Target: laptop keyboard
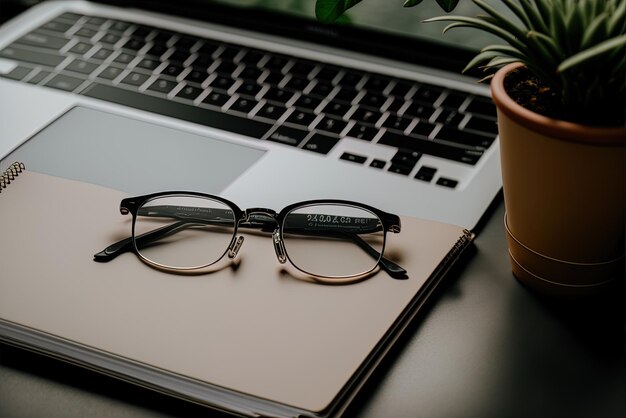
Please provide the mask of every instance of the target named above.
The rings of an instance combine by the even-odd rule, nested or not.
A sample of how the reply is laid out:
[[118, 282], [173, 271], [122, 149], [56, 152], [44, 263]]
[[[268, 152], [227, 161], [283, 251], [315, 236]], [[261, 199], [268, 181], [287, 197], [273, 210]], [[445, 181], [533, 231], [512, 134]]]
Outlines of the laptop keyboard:
[[[261, 140], [273, 141], [308, 152], [328, 154], [344, 136], [389, 146], [397, 150], [391, 161], [345, 152], [340, 158], [347, 162], [408, 176], [424, 154], [474, 166], [497, 136], [495, 107], [489, 99], [442, 87], [328, 64], [108, 18], [64, 13], [1, 50], [0, 55], [21, 63], [4, 77], [67, 91], [237, 133]], [[413, 177], [419, 181], [432, 182], [437, 168], [421, 166]], [[439, 177], [435, 184], [455, 188], [457, 180]]]

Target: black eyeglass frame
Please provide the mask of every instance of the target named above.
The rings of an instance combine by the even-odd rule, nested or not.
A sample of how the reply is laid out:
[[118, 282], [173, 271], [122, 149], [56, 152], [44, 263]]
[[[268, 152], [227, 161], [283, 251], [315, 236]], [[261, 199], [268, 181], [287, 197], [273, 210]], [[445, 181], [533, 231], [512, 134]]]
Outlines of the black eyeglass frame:
[[[167, 270], [180, 271], [193, 271], [203, 269], [218, 263], [227, 253], [230, 259], [235, 257], [243, 241], [243, 237], [237, 235], [239, 227], [257, 229], [272, 233], [274, 247], [279, 261], [282, 265], [288, 260], [297, 270], [320, 279], [335, 282], [342, 279], [349, 279], [369, 274], [379, 266], [392, 277], [398, 279], [407, 279], [407, 273], [405, 269], [384, 257], [384, 252], [387, 232], [398, 233], [402, 230], [399, 216], [385, 212], [369, 205], [353, 201], [337, 199], [317, 199], [298, 202], [288, 205], [278, 212], [272, 209], [255, 207], [243, 210], [233, 202], [220, 196], [192, 191], [164, 191], [122, 199], [120, 206], [120, 214], [132, 216], [132, 236], [117, 242], [93, 256], [95, 261], [107, 262], [125, 252], [132, 251], [144, 261], [153, 266]], [[283, 244], [283, 230], [286, 217], [296, 209], [316, 205], [337, 205], [354, 207], [368, 211], [375, 215], [382, 223], [384, 241], [380, 253], [356, 235], [357, 244], [373, 256], [377, 256], [377, 262], [369, 271], [349, 276], [321, 276], [304, 270], [291, 260]], [[137, 236], [135, 234], [135, 226], [139, 211], [145, 204], [153, 200], [169, 196], [174, 197], [193, 197], [213, 200], [227, 206], [233, 213], [233, 236], [229, 245], [218, 259], [211, 263], [199, 267], [183, 268], [172, 267], [155, 262], [143, 256], [136, 242], [152, 234], [159, 234], [162, 228]], [[272, 219], [272, 224], [254, 219], [254, 215], [267, 217]]]

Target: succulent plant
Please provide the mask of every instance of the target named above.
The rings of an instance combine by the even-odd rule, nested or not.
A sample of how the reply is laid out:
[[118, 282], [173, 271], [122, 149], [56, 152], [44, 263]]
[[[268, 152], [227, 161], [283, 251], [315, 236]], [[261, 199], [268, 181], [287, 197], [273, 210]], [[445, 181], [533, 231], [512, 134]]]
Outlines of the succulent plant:
[[626, 0], [502, 0], [503, 4], [517, 17], [518, 22], [514, 22], [483, 0], [473, 0], [486, 14], [475, 17], [457, 16], [441, 16], [429, 19], [424, 22], [451, 21], [444, 31], [459, 27], [469, 27], [491, 33], [505, 41], [509, 45], [488, 45], [468, 65], [465, 70], [479, 66], [485, 69], [496, 69], [512, 62], [521, 62], [557, 99], [563, 118], [579, 122], [596, 124], [611, 123], [624, 124], [626, 65]]
[[[425, 22], [447, 21], [451, 22], [443, 32], [460, 27], [474, 28], [497, 36], [507, 43], [485, 46], [467, 66], [466, 70], [477, 67], [487, 70], [494, 70], [513, 62], [522, 62], [539, 84], [537, 90], [551, 96], [559, 109], [548, 115], [581, 123], [596, 124], [623, 125], [625, 116], [626, 46], [626, 0], [501, 0], [502, 4], [515, 16], [514, 20], [483, 0], [471, 0], [486, 13], [475, 17], [451, 15], [444, 15], [425, 20]], [[318, 3], [334, 4], [341, 13], [362, 0], [317, 0]], [[444, 2], [453, 8], [459, 1], [436, 0], [445, 9]], [[419, 3], [408, 0], [404, 5], [413, 5]]]

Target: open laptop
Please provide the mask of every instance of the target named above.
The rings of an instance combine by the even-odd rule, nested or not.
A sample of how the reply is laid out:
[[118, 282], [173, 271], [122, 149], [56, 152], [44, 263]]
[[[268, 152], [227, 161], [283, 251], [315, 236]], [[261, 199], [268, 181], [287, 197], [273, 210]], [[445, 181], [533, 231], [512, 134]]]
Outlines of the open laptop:
[[[15, 160], [24, 160], [30, 169], [102, 184], [134, 194], [169, 189], [195, 190], [224, 195], [242, 207], [263, 206], [279, 209], [292, 202], [312, 198], [339, 198], [361, 201], [391, 212], [474, 228], [501, 186], [495, 109], [488, 97], [488, 88], [475, 78], [460, 75], [460, 71], [484, 41], [461, 32], [460, 37], [440, 36], [441, 26], [421, 24], [420, 20], [443, 12], [426, 4], [410, 11], [390, 2], [369, 0], [358, 5], [336, 24], [326, 26], [314, 21], [314, 1], [166, 0], [112, 1], [45, 1], [0, 27], [0, 156], [3, 168]], [[457, 13], [475, 13], [471, 6], [461, 3]]]

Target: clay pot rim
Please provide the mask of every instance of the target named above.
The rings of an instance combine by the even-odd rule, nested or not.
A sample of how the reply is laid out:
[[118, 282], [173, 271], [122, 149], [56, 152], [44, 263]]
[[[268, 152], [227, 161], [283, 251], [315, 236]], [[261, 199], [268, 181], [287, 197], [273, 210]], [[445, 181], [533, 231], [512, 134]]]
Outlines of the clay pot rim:
[[504, 87], [504, 80], [510, 71], [523, 66], [521, 63], [514, 63], [506, 66], [497, 71], [490, 83], [492, 97], [499, 110], [518, 123], [534, 131], [554, 137], [562, 140], [592, 145], [622, 146], [626, 145], [626, 126], [618, 127], [599, 127], [580, 124], [550, 118], [533, 112], [517, 104], [507, 93]]

